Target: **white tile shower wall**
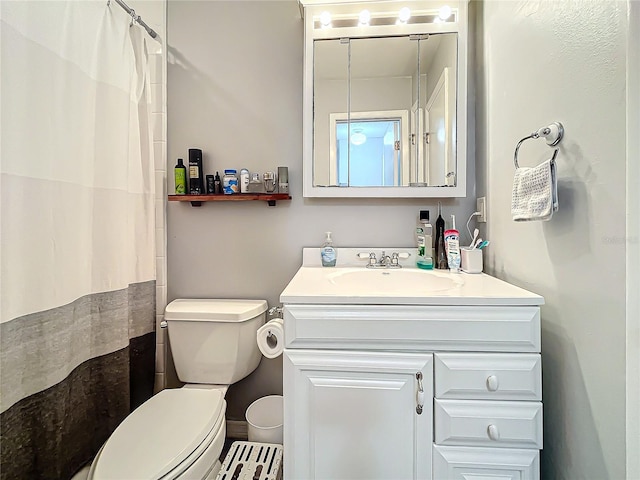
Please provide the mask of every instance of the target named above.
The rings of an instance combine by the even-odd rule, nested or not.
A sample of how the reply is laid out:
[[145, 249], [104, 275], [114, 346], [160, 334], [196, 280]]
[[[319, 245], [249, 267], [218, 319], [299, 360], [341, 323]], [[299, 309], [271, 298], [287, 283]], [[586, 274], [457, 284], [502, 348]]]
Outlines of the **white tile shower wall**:
[[127, 0], [127, 4], [139, 14], [144, 20], [158, 35], [155, 40], [149, 38], [147, 45], [149, 53], [152, 107], [153, 149], [155, 168], [155, 184], [156, 192], [155, 196], [156, 244], [156, 324], [156, 360], [155, 391], [162, 390], [166, 386], [165, 374], [166, 352], [164, 331], [160, 329], [160, 324], [166, 303], [167, 284], [166, 279], [166, 197], [167, 190], [166, 145], [167, 138], [166, 103], [166, 58], [167, 44], [166, 40], [167, 10], [167, 0]]

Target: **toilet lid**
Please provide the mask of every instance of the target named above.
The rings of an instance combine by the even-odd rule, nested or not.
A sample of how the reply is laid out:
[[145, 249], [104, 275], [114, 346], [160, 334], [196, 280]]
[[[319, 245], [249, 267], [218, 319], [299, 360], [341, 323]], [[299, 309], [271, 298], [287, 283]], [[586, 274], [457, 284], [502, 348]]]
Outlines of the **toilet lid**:
[[224, 397], [220, 390], [180, 388], [164, 390], [153, 397], [130, 414], [117, 428], [104, 446], [96, 464], [94, 478], [115, 479], [157, 479], [168, 473], [188, 457], [202, 442], [224, 415]]

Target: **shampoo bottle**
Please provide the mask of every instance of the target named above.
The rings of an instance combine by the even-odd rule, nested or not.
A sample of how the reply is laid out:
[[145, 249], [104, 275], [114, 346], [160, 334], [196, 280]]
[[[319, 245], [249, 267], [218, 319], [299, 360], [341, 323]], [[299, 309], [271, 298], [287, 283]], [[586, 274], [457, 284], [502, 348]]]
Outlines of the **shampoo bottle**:
[[337, 254], [333, 244], [331, 236], [331, 232], [326, 232], [326, 238], [321, 250], [321, 258], [323, 267], [334, 267], [336, 264]]
[[174, 169], [175, 187], [175, 193], [181, 195], [187, 193], [187, 179], [186, 168], [181, 157], [177, 159], [177, 164]]
[[419, 216], [419, 221], [416, 227], [417, 253], [416, 267], [424, 269], [433, 269], [432, 248], [432, 227], [429, 221], [429, 210], [421, 210]]
[[435, 226], [436, 231], [435, 240], [435, 264], [436, 268], [441, 269], [448, 269], [447, 257], [444, 239], [445, 226], [445, 222], [441, 215], [442, 211], [441, 203], [439, 201], [438, 206], [438, 218], [436, 219]]
[[450, 271], [454, 273], [459, 273], [460, 269], [460, 262], [459, 233], [455, 226], [455, 215], [452, 215], [452, 228], [445, 231], [444, 236], [447, 255], [447, 260]]
[[190, 194], [194, 194], [197, 195], [205, 193], [202, 157], [202, 150], [198, 149], [189, 149], [189, 178]]

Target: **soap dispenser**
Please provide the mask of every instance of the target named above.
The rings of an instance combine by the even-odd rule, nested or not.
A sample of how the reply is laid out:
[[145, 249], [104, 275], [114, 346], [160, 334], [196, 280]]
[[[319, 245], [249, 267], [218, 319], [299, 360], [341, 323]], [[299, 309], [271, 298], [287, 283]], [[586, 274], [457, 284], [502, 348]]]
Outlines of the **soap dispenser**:
[[331, 236], [331, 232], [326, 232], [326, 237], [325, 241], [322, 246], [321, 253], [322, 267], [334, 267], [336, 264], [337, 254], [335, 249], [333, 246], [333, 242]]

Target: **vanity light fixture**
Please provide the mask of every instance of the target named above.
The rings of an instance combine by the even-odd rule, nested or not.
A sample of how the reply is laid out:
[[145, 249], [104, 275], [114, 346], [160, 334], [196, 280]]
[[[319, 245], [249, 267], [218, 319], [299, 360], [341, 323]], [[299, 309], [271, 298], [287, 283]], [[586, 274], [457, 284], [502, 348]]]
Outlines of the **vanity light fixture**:
[[371, 16], [370, 11], [365, 9], [360, 12], [359, 17], [359, 21], [358, 26], [368, 26], [370, 22]]
[[350, 138], [350, 142], [354, 145], [358, 146], [363, 144], [366, 142], [367, 138], [365, 134], [361, 128], [356, 128]]
[[320, 16], [320, 22], [322, 26], [322, 28], [330, 28], [331, 26], [331, 16], [330, 12], [326, 11], [323, 11]]
[[408, 7], [404, 7], [400, 9], [397, 24], [406, 24], [411, 16], [411, 12], [409, 8]]
[[439, 9], [438, 16], [442, 21], [446, 20], [451, 16], [452, 12], [452, 10], [450, 6], [446, 5]]

